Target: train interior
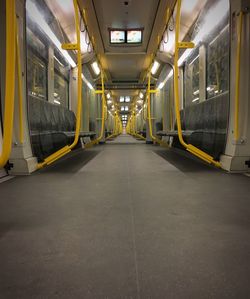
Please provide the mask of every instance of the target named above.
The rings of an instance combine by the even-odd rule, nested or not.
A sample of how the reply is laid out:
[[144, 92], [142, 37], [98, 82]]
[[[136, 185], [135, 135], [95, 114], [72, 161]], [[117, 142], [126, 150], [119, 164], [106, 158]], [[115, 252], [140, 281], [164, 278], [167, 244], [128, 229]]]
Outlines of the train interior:
[[0, 5], [0, 205], [0, 298], [158, 298], [250, 298], [250, 181], [250, 0], [9, 0], [1, 0]]

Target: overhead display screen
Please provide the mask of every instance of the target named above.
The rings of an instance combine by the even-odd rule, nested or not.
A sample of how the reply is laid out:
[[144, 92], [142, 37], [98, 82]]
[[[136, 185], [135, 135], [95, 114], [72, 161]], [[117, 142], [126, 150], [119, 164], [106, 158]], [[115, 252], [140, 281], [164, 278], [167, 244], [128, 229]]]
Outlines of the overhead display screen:
[[110, 33], [110, 42], [113, 43], [125, 43], [125, 31], [121, 30], [111, 30]]
[[128, 30], [127, 33], [127, 43], [141, 43], [142, 41], [142, 31], [140, 30]]

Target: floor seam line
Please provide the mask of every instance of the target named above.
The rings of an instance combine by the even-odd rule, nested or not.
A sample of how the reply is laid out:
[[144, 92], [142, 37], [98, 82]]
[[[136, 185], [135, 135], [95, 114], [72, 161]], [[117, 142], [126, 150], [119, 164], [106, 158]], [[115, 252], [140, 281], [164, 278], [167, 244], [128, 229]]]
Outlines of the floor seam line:
[[127, 159], [127, 175], [128, 191], [130, 203], [131, 224], [132, 236], [133, 243], [134, 259], [135, 268], [136, 280], [137, 294], [137, 298], [139, 299], [141, 298], [140, 293], [139, 275], [138, 270], [137, 251], [136, 247], [135, 232], [135, 221], [133, 207], [133, 202], [132, 204], [133, 198], [131, 188], [130, 174], [129, 159]]

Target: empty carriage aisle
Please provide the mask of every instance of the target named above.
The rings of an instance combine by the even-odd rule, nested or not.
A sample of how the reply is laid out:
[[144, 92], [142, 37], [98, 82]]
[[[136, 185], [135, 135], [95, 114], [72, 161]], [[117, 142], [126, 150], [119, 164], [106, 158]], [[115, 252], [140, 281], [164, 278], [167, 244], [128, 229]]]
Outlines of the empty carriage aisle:
[[0, 185], [0, 298], [245, 298], [250, 297], [250, 288], [249, 283], [250, 269], [246, 261], [250, 260], [250, 206], [249, 195], [250, 189], [249, 178], [241, 175], [230, 175], [161, 148], [139, 143], [133, 144], [131, 137], [126, 136], [128, 144], [110, 144], [90, 149], [59, 162], [29, 177], [19, 177]]

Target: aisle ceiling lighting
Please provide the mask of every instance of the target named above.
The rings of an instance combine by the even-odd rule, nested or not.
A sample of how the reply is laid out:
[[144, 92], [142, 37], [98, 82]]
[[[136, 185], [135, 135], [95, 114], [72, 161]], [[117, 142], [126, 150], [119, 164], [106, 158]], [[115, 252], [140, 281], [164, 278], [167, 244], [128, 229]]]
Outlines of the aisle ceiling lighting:
[[96, 75], [99, 75], [101, 71], [100, 70], [98, 63], [96, 61], [92, 63], [91, 66], [93, 70]]
[[158, 89], [162, 89], [164, 86], [164, 82], [161, 82], [158, 87]]
[[90, 82], [86, 79], [86, 77], [82, 74], [81, 76], [83, 81], [86, 83], [89, 88], [89, 89], [93, 90], [94, 88]]
[[160, 63], [155, 60], [151, 69], [152, 76], [153, 74], [154, 76], [157, 72], [160, 66]]

